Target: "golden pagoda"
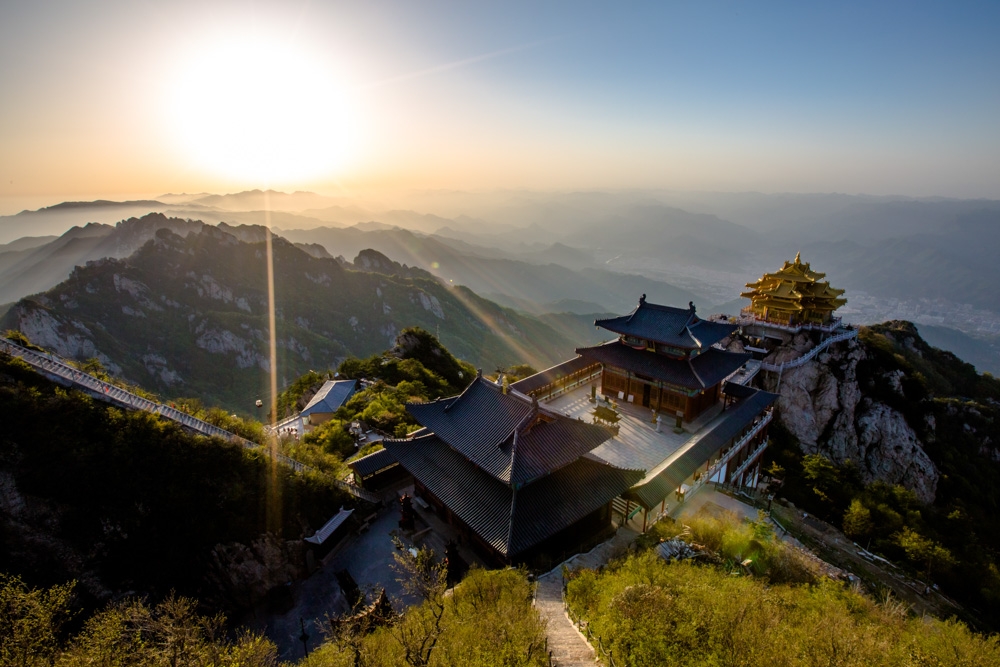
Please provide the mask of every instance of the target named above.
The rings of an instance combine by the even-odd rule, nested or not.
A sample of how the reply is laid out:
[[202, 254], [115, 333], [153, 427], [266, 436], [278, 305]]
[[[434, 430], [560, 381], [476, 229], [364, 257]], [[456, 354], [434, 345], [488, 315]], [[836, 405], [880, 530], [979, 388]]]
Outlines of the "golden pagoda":
[[798, 252], [793, 262], [786, 261], [781, 269], [774, 273], [767, 273], [755, 283], [745, 284], [750, 290], [740, 295], [751, 300], [751, 306], [746, 310], [758, 320], [791, 327], [814, 325], [822, 326], [831, 324], [834, 311], [848, 301], [841, 296], [845, 290], [832, 288], [828, 281], [822, 280], [826, 274], [812, 271], [809, 263], [802, 263]]

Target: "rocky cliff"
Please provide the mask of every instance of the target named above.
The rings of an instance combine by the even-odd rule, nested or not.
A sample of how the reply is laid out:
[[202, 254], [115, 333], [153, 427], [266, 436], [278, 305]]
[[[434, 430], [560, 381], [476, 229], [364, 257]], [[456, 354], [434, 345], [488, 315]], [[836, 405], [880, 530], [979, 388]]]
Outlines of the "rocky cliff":
[[[911, 322], [895, 321], [860, 328], [857, 339], [832, 344], [806, 363], [779, 373], [761, 373], [760, 385], [779, 392], [778, 413], [780, 422], [805, 454], [820, 453], [837, 464], [855, 463], [864, 483], [882, 481], [911, 489], [922, 502], [943, 507], [959, 503], [965, 505], [976, 496], [993, 496], [1000, 457], [1000, 384], [990, 374], [981, 374], [953, 354], [928, 346]], [[765, 361], [777, 365], [806, 355], [819, 342], [814, 335], [800, 334], [787, 339], [771, 351]]]
[[[875, 368], [864, 343], [857, 338], [832, 345], [806, 364], [781, 372], [780, 383], [776, 374], [768, 373], [762, 381], [767, 388], [780, 391], [778, 413], [780, 421], [797, 440], [804, 454], [821, 453], [837, 464], [856, 463], [865, 483], [879, 480], [901, 485], [915, 492], [923, 503], [933, 503], [940, 474], [915, 429], [901, 412], [878, 398], [890, 394], [907, 401], [907, 393], [902, 381], [903, 373], [897, 369]], [[766, 361], [777, 364], [797, 358], [808, 351], [814, 343], [804, 334], [773, 351]]]

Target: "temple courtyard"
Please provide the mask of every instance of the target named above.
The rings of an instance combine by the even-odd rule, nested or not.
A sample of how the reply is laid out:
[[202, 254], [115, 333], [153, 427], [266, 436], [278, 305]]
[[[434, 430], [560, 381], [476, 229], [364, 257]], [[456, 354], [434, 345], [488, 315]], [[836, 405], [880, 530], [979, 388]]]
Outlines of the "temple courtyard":
[[[697, 442], [700, 435], [711, 430], [723, 417], [722, 402], [708, 409], [692, 422], [683, 424], [683, 433], [674, 433], [675, 417], [662, 414], [659, 426], [653, 421], [653, 410], [623, 401], [616, 401], [620, 417], [618, 434], [595, 449], [592, 453], [615, 466], [628, 469], [641, 469], [649, 472], [671, 457]], [[591, 389], [588, 385], [576, 388], [542, 403], [545, 408], [589, 423], [593, 421], [593, 410], [598, 405], [608, 405], [598, 396], [599, 403], [591, 403]]]

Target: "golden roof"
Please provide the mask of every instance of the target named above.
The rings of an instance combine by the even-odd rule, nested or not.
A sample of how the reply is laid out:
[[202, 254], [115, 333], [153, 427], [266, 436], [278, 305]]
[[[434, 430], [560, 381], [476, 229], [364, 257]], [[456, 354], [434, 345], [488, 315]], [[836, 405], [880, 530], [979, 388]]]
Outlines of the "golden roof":
[[823, 280], [827, 274], [811, 270], [810, 264], [802, 262], [798, 252], [792, 262], [785, 261], [781, 269], [772, 273], [765, 273], [757, 282], [745, 284], [751, 290], [741, 293], [742, 297], [751, 299], [753, 309], [759, 316], [764, 317], [767, 311], [797, 312], [806, 310], [811, 311], [806, 316], [810, 318], [821, 317], [826, 318], [837, 308], [847, 303], [843, 297], [844, 290], [831, 287], [828, 281]]

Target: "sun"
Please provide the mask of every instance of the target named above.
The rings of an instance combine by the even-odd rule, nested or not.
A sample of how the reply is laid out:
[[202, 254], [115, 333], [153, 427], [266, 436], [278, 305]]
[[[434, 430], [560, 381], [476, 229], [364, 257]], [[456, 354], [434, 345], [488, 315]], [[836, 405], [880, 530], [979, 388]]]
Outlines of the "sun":
[[219, 41], [193, 53], [179, 68], [170, 92], [170, 122], [180, 150], [194, 164], [220, 177], [261, 185], [285, 184], [319, 179], [341, 170], [353, 157], [361, 127], [344, 86], [322, 60], [291, 44], [261, 39]]

